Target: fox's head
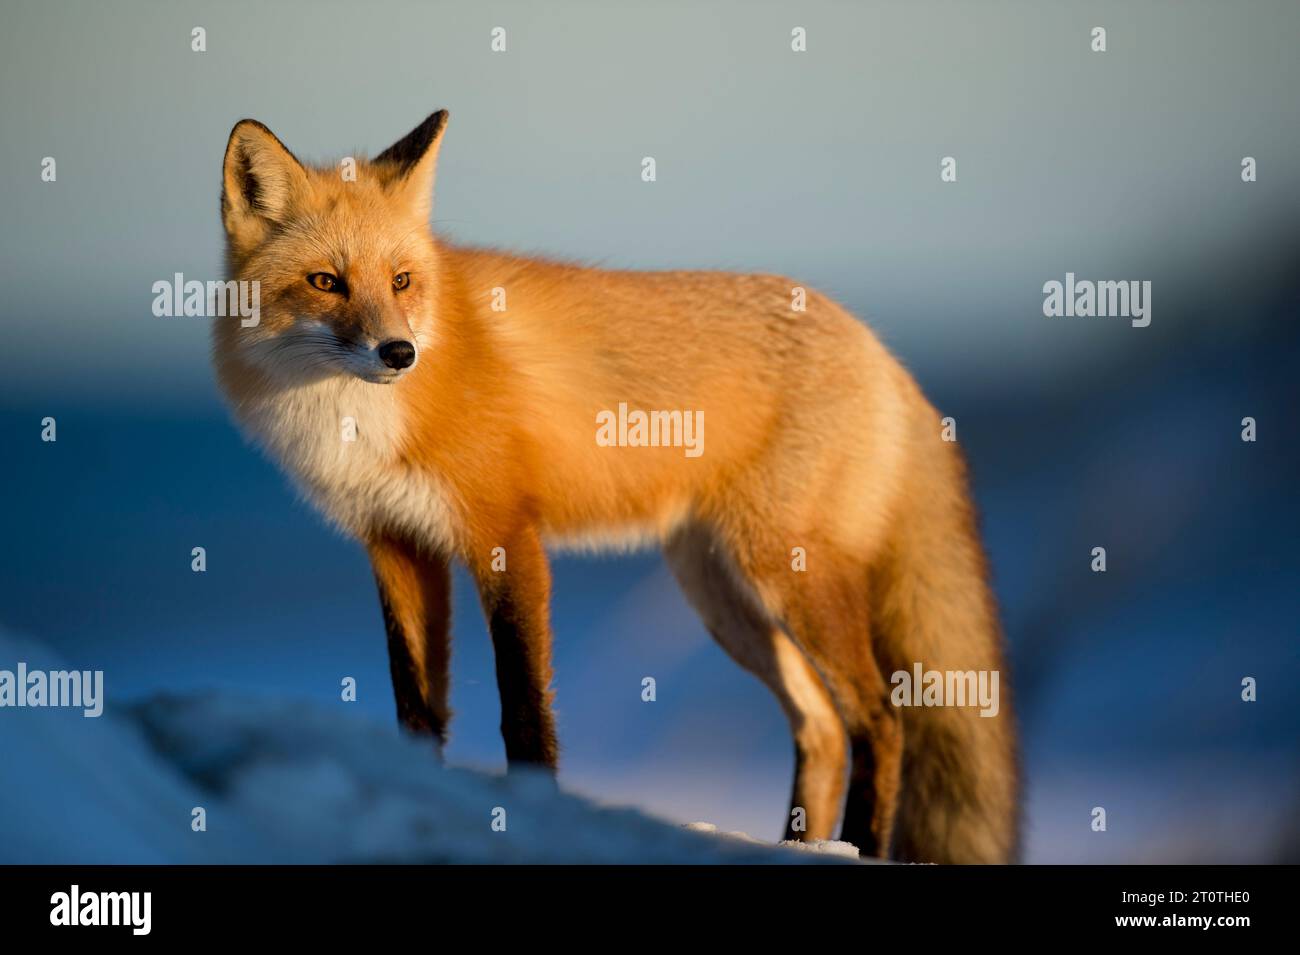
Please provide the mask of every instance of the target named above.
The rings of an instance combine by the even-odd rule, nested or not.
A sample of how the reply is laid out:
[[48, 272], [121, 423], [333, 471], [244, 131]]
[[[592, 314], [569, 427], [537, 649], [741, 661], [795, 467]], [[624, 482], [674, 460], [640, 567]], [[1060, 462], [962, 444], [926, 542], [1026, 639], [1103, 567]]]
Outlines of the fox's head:
[[293, 383], [346, 374], [374, 383], [392, 383], [414, 368], [430, 342], [438, 255], [429, 226], [435, 165], [448, 114], [444, 109], [431, 115], [413, 131], [372, 160], [359, 159], [332, 167], [311, 167], [300, 162], [267, 127], [253, 120], [242, 120], [232, 130], [225, 153], [222, 204], [230, 279], [259, 282], [259, 318], [253, 327], [219, 324], [218, 348], [234, 350], [231, 357], [277, 381]]

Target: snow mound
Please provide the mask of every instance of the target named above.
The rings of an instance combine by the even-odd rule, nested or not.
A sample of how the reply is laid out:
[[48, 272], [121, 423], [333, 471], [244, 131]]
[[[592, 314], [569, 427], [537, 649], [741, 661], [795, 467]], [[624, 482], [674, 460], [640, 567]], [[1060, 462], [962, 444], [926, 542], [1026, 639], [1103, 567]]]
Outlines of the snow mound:
[[[342, 862], [517, 863], [795, 863], [842, 860], [836, 856], [686, 830], [628, 809], [605, 808], [559, 789], [543, 774], [498, 775], [441, 766], [429, 744], [353, 716], [342, 703], [333, 708], [280, 700], [246, 699], [220, 694], [157, 698], [125, 707], [114, 701], [110, 692], [103, 717], [86, 719], [78, 709], [0, 708], [0, 752], [4, 753], [6, 785], [0, 788], [0, 863], [319, 863]], [[0, 634], [0, 667], [63, 668], [44, 648]], [[194, 809], [204, 809], [205, 830], [194, 831]]]

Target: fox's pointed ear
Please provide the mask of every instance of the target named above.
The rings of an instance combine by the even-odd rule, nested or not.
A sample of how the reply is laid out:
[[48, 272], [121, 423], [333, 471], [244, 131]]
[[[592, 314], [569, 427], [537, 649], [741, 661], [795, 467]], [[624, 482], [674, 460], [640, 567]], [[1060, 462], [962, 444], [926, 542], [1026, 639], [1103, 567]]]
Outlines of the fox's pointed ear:
[[224, 158], [222, 210], [225, 227], [232, 240], [242, 243], [256, 242], [263, 236], [268, 225], [283, 220], [298, 190], [307, 183], [304, 167], [265, 125], [247, 118], [235, 125], [230, 135]]
[[374, 161], [388, 170], [393, 188], [421, 218], [426, 219], [431, 211], [434, 174], [442, 137], [450, 114], [444, 109], [433, 113], [411, 132], [378, 155]]

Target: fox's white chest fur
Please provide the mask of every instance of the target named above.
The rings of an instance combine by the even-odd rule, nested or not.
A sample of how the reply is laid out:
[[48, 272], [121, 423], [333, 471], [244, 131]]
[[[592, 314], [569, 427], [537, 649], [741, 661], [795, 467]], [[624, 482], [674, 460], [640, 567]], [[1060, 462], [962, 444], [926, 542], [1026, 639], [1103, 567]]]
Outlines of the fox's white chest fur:
[[451, 546], [453, 539], [450, 513], [442, 484], [433, 476], [410, 467], [398, 457], [406, 421], [393, 388], [339, 377], [283, 391], [249, 402], [238, 409], [239, 419], [252, 436], [278, 460], [307, 498], [344, 531], [363, 540], [378, 533], [399, 531], [430, 547], [440, 549]]

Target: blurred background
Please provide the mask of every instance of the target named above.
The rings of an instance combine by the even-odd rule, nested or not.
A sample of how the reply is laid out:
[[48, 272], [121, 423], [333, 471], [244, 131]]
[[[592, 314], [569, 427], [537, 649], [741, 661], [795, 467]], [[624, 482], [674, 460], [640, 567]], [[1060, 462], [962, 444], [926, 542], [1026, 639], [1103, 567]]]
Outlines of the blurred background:
[[[260, 119], [305, 160], [378, 152], [440, 106], [451, 110], [433, 219], [443, 237], [625, 268], [716, 268], [787, 273], [834, 296], [869, 322], [960, 427], [1011, 649], [1026, 774], [1026, 860], [1037, 862], [1263, 862], [1300, 860], [1300, 653], [1297, 648], [1297, 360], [1300, 356], [1300, 7], [1291, 2], [1003, 3], [192, 3], [8, 1], [0, 47], [1, 337], [0, 352], [0, 627], [50, 647], [72, 667], [104, 670], [111, 701], [209, 688], [338, 705], [341, 678], [358, 679], [358, 716], [392, 721], [384, 632], [363, 550], [329, 530], [230, 424], [209, 370], [207, 319], [152, 316], [155, 280], [221, 278], [220, 169], [228, 131], [243, 116]], [[783, 826], [794, 752], [776, 701], [711, 643], [655, 554], [610, 559], [559, 557], [555, 566], [556, 683], [564, 785], [610, 803], [777, 839]], [[451, 763], [493, 770], [504, 766], [490, 644], [471, 586], [458, 577]], [[1070, 271], [1082, 278], [1152, 281], [1152, 321], [1044, 318], [1042, 285]], [[0, 758], [0, 779], [33, 804], [47, 797], [21, 762]], [[1092, 547], [1107, 548], [1108, 572], [1090, 572]], [[957, 158], [957, 182], [939, 182], [943, 156]], [[207, 573], [190, 572], [192, 547], [207, 548]], [[657, 678], [658, 702], [640, 701], [642, 677]], [[58, 419], [57, 443], [39, 440], [43, 417]], [[656, 157], [658, 181], [641, 182], [641, 157]], [[1107, 52], [1090, 51], [1092, 27], [1107, 28]], [[1107, 808], [1107, 832], [1090, 831], [1092, 807]], [[1245, 676], [1258, 679], [1258, 702], [1240, 701]], [[490, 52], [490, 30], [505, 27], [507, 51]], [[1258, 182], [1241, 181], [1244, 156], [1257, 158]], [[1239, 438], [1244, 416], [1259, 422], [1255, 444]], [[807, 29], [807, 52], [791, 52], [793, 27]], [[57, 182], [40, 180], [45, 156], [57, 159]], [[207, 52], [191, 51], [192, 28], [205, 28]]]

